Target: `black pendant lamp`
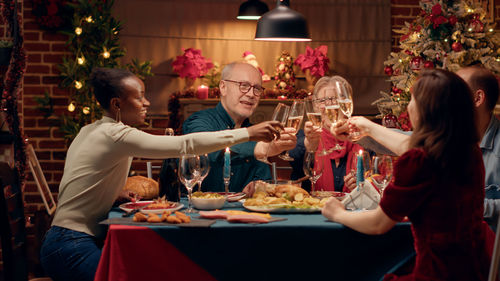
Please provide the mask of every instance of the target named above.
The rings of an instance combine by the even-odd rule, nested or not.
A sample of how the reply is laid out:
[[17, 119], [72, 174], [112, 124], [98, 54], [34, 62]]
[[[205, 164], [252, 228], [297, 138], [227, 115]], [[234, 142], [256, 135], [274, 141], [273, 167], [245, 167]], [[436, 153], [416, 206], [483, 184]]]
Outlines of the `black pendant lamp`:
[[262, 2], [258, 0], [248, 0], [240, 5], [238, 14], [237, 19], [244, 20], [258, 20], [261, 16], [269, 11], [267, 4]]
[[293, 10], [289, 6], [289, 0], [277, 0], [277, 4], [276, 8], [264, 14], [259, 20], [257, 24], [257, 28], [255, 38], [255, 40], [270, 41], [310, 41], [312, 40], [309, 34], [306, 21], [303, 15]]

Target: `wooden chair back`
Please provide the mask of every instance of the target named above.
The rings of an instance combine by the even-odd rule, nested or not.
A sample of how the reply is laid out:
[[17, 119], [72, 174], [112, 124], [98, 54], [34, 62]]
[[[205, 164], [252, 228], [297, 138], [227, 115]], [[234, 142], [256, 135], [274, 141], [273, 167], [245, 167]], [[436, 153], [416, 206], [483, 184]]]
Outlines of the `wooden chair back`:
[[28, 272], [26, 250], [26, 235], [24, 209], [22, 191], [19, 182], [19, 177], [16, 169], [12, 169], [6, 162], [0, 162], [0, 234], [2, 249], [3, 264], [4, 280], [23, 281], [28, 280]]

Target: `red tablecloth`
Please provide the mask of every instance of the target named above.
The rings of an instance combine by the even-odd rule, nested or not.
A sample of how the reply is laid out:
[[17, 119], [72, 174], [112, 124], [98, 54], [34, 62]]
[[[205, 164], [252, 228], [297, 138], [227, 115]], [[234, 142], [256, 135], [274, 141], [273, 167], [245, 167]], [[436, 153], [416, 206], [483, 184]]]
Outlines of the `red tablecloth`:
[[[95, 277], [95, 281], [151, 280], [216, 280], [210, 274], [193, 262], [175, 247], [152, 230], [146, 227], [118, 225], [110, 225], [99, 266]], [[131, 247], [123, 246], [133, 244], [135, 245]], [[140, 247], [137, 247], [137, 243], [141, 243]], [[140, 236], [140, 240], [136, 239]]]

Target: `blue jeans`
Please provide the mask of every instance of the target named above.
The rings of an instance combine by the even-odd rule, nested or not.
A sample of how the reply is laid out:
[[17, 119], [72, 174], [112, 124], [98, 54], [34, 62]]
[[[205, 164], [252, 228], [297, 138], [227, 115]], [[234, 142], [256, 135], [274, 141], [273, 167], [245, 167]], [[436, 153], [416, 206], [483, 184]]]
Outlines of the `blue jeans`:
[[41, 263], [44, 269], [46, 274], [56, 281], [60, 280], [83, 281], [93, 281], [101, 255], [101, 243], [94, 237], [88, 234], [56, 226], [52, 226], [47, 232], [41, 249], [40, 256]]

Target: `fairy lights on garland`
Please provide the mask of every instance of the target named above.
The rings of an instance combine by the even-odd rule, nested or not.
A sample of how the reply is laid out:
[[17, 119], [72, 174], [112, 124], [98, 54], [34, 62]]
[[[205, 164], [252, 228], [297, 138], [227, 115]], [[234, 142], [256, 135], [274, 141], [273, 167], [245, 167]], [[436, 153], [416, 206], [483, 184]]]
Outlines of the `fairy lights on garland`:
[[18, 113], [18, 96], [20, 83], [25, 71], [26, 63], [26, 56], [23, 46], [23, 39], [21, 29], [20, 21], [16, 14], [16, 0], [5, 0], [2, 6], [2, 14], [4, 19], [8, 25], [10, 33], [14, 38], [14, 42], [11, 61], [4, 79], [3, 84], [1, 106], [8, 124], [10, 132], [14, 137], [14, 153], [15, 165], [18, 172], [21, 186], [25, 179], [26, 161], [25, 147], [27, 141], [24, 137], [23, 130], [20, 124]]

